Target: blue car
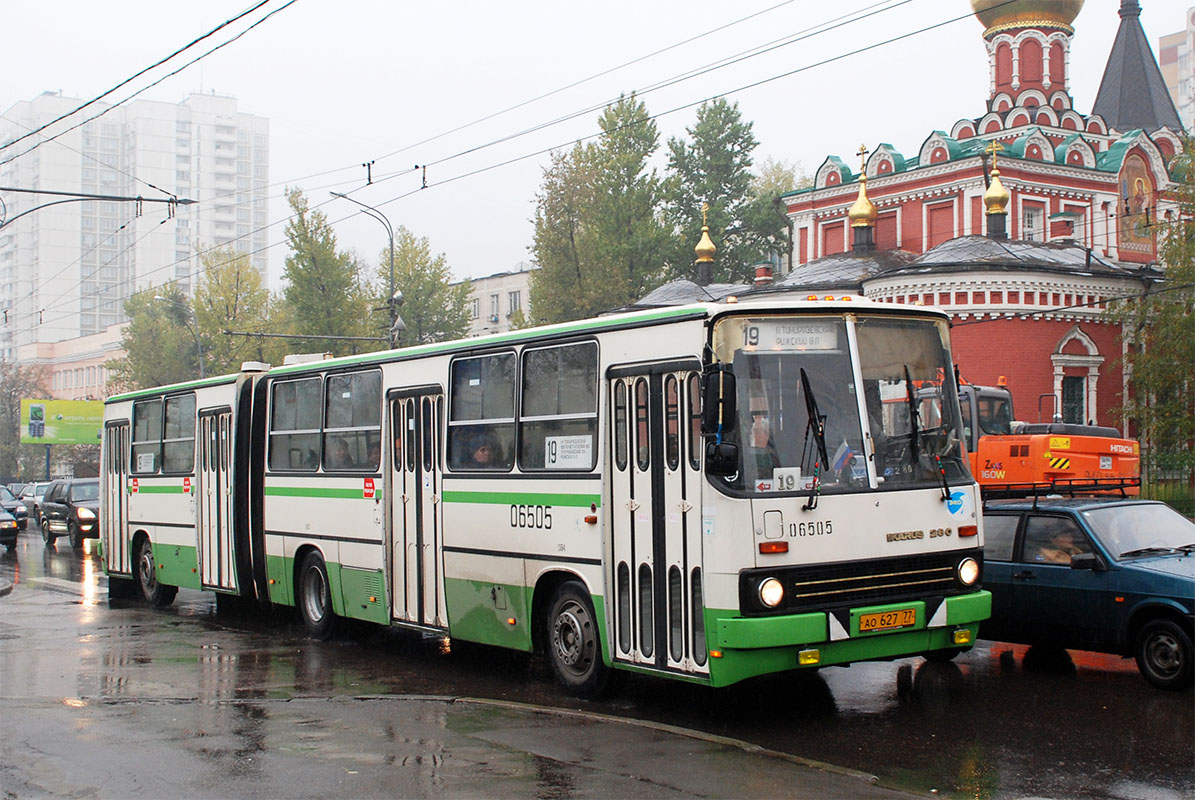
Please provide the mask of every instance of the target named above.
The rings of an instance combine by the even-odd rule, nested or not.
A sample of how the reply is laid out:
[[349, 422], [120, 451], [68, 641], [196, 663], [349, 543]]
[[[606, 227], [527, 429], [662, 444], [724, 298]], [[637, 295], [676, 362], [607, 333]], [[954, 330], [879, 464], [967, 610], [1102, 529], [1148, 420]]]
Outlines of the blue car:
[[1195, 637], [1195, 524], [1162, 502], [1105, 497], [1046, 498], [985, 502], [984, 588], [992, 593], [992, 615], [980, 628], [979, 638], [1135, 656], [1140, 673], [1153, 685], [1171, 690], [1192, 686], [1193, 666], [1192, 641]]

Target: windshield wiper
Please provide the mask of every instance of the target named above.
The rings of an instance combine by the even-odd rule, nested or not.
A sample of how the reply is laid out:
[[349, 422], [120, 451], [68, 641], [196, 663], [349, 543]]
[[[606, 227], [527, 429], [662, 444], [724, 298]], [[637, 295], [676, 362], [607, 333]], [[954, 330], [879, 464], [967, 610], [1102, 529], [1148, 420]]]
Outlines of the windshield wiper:
[[[910, 448], [914, 465], [919, 461], [920, 449], [921, 425], [918, 405], [913, 388], [913, 384], [908, 366], [904, 364], [904, 373], [906, 384], [906, 390], [910, 419]], [[939, 481], [941, 490], [941, 501], [948, 502], [950, 495], [947, 477], [938, 452], [934, 452], [933, 456], [936, 475]]]
[[[1166, 546], [1152, 546], [1127, 551], [1120, 554], [1120, 558], [1157, 554], [1162, 554], [1182, 551], [1186, 548], [1178, 548]], [[1192, 545], [1186, 546], [1191, 547]]]
[[802, 508], [807, 511], [816, 508], [820, 485], [819, 475], [820, 469], [828, 469], [829, 463], [825, 438], [825, 419], [820, 415], [816, 400], [805, 370], [802, 366], [800, 370], [800, 379], [807, 410], [808, 421], [805, 434], [806, 444], [812, 431], [820, 462], [815, 459], [813, 481], [810, 499]]

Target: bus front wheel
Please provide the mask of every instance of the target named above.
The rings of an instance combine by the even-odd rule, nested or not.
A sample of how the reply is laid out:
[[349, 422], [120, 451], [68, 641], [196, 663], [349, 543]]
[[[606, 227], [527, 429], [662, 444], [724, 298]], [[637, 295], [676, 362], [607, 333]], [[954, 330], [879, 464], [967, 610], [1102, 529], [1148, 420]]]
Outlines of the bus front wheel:
[[177, 587], [163, 584], [157, 578], [156, 567], [152, 545], [148, 538], [141, 538], [138, 552], [137, 565], [137, 572], [140, 589], [143, 597], [152, 607], [167, 607], [175, 598], [177, 591]]
[[609, 676], [609, 668], [603, 663], [596, 619], [591, 600], [583, 585], [575, 581], [569, 581], [560, 585], [554, 593], [546, 620], [545, 646], [547, 658], [559, 682], [573, 695], [591, 698], [600, 695]]
[[299, 586], [298, 607], [305, 627], [310, 637], [317, 639], [327, 639], [331, 636], [335, 621], [335, 615], [333, 610], [330, 589], [325, 562], [319, 552], [313, 550], [307, 554], [303, 560], [298, 581]]

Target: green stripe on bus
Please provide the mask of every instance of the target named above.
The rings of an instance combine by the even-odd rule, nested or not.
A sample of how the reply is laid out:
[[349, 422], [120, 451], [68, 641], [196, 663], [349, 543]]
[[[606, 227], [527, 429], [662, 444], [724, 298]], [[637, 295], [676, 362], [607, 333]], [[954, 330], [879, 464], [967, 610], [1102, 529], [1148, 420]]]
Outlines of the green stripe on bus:
[[184, 488], [180, 485], [140, 485], [136, 487], [129, 486], [129, 493], [146, 494], [180, 494], [184, 493]]
[[[312, 487], [266, 486], [263, 493], [268, 496], [297, 497], [326, 498], [355, 499], [361, 499], [365, 497], [363, 489], [359, 488], [353, 489], [348, 489]], [[382, 489], [375, 489], [375, 498], [382, 498]]]
[[450, 503], [490, 504], [531, 504], [576, 507], [600, 506], [601, 500], [600, 495], [518, 492], [446, 491], [443, 495], [443, 502]]

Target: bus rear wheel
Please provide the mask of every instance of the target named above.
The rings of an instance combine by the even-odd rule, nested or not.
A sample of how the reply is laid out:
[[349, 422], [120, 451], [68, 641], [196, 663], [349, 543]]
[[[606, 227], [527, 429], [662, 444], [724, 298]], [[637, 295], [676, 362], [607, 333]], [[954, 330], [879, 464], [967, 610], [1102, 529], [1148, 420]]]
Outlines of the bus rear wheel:
[[546, 619], [545, 643], [546, 655], [559, 682], [573, 695], [590, 698], [599, 696], [606, 685], [610, 670], [603, 662], [596, 619], [591, 600], [583, 585], [575, 581], [569, 581], [562, 584], [555, 590]]
[[309, 636], [316, 639], [328, 639], [332, 634], [336, 619], [332, 604], [330, 588], [325, 562], [319, 552], [313, 550], [304, 557], [300, 571], [298, 583], [299, 591], [297, 602], [302, 619]]
[[177, 593], [177, 587], [163, 584], [157, 578], [155, 561], [151, 541], [147, 538], [142, 538], [138, 549], [137, 566], [137, 576], [142, 596], [152, 607], [167, 607], [174, 599]]

